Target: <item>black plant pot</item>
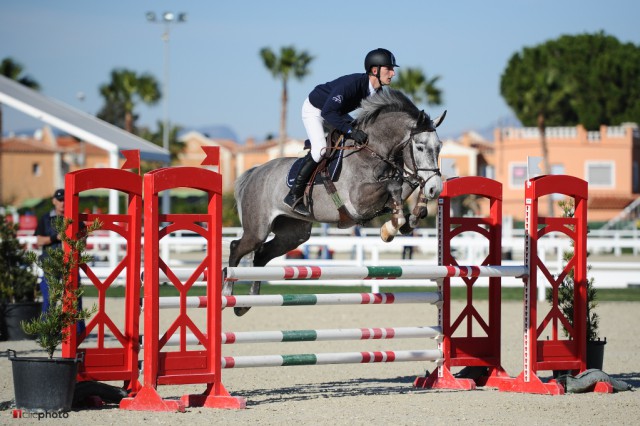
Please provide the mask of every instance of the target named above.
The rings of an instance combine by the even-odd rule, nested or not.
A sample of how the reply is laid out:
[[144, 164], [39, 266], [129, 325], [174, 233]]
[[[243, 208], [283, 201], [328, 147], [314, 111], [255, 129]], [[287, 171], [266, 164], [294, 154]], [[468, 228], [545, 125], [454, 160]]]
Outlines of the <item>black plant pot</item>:
[[[606, 343], [606, 337], [604, 340], [590, 341], [587, 342], [587, 350], [586, 369], [593, 369], [602, 370], [603, 364], [604, 350]], [[553, 370], [553, 378], [556, 379], [561, 376], [566, 374], [570, 374], [572, 372], [568, 370]]]
[[22, 330], [21, 323], [23, 321], [29, 321], [39, 316], [42, 311], [42, 302], [18, 302], [4, 305], [4, 327], [3, 332], [5, 339], [10, 341], [35, 339], [35, 336], [28, 335]]
[[587, 342], [587, 354], [586, 369], [594, 369], [603, 370], [603, 365], [604, 351], [606, 343], [606, 337], [604, 340], [590, 341]]
[[83, 360], [76, 358], [23, 357], [18, 358], [14, 350], [8, 350], [7, 354], [12, 366], [16, 408], [32, 411], [53, 411], [58, 412], [71, 410], [76, 381], [77, 364]]

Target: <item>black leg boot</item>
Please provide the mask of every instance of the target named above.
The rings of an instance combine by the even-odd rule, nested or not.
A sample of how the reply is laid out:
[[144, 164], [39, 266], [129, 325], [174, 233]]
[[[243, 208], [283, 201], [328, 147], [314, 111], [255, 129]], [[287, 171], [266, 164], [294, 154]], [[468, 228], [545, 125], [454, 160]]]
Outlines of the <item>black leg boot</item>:
[[304, 216], [309, 216], [310, 214], [308, 208], [304, 205], [303, 198], [305, 188], [318, 163], [316, 163], [312, 158], [310, 154], [307, 154], [294, 183], [288, 194], [284, 199], [284, 203], [288, 205], [295, 212]]

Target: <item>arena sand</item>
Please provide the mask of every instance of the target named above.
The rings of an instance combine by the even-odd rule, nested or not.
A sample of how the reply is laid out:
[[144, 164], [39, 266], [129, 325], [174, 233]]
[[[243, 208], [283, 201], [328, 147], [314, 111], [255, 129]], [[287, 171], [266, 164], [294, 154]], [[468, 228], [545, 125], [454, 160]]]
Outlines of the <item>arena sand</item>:
[[[0, 342], [0, 424], [36, 424], [110, 425], [137, 424], [239, 425], [246, 424], [273, 425], [287, 424], [340, 425], [484, 424], [501, 425], [593, 424], [640, 424], [640, 392], [634, 391], [611, 394], [571, 394], [560, 396], [549, 396], [499, 392], [495, 389], [482, 388], [472, 391], [426, 390], [412, 388], [412, 380], [436, 368], [431, 362], [416, 362], [360, 365], [304, 366], [277, 368], [254, 368], [223, 371], [223, 383], [232, 395], [247, 398], [247, 408], [243, 410], [222, 410], [189, 408], [183, 413], [136, 412], [119, 410], [117, 406], [71, 411], [66, 419], [31, 420], [11, 418], [14, 394], [10, 361], [6, 358], [6, 349], [15, 349], [19, 356], [43, 356], [33, 341]], [[419, 326], [437, 324], [436, 307], [429, 305], [391, 305], [387, 306], [331, 306], [255, 308], [239, 319], [229, 309], [223, 312], [225, 331]], [[640, 303], [624, 302], [601, 302], [596, 310], [601, 318], [600, 335], [607, 338], [603, 371], [638, 388], [640, 384]], [[306, 353], [378, 350], [436, 349], [434, 340], [407, 339], [405, 340], [237, 345], [224, 347], [224, 355]], [[502, 348], [503, 366], [510, 375], [517, 376], [522, 370], [522, 303], [508, 301], [502, 305]], [[203, 392], [204, 385], [162, 386], [158, 389], [164, 398], [177, 398], [185, 394]], [[118, 323], [124, 316], [121, 299], [108, 299], [108, 313]], [[171, 313], [162, 311], [161, 322], [165, 327], [172, 321]], [[486, 302], [477, 305], [481, 314], [486, 313]], [[189, 311], [194, 318], [202, 315], [202, 311]], [[453, 312], [459, 311], [463, 304], [455, 302]], [[541, 376], [547, 380], [552, 372], [542, 372]], [[538, 309], [547, 310], [545, 303]]]

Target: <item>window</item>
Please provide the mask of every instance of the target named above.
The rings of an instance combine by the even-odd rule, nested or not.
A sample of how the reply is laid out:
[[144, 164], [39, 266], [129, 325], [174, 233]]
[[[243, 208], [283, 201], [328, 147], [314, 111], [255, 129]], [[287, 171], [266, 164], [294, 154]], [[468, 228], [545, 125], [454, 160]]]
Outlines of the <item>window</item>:
[[[521, 188], [524, 186], [524, 182], [528, 179], [528, 163], [510, 163], [510, 172], [509, 183], [510, 187], [515, 188]], [[565, 168], [563, 164], [552, 164], [551, 167], [551, 175], [561, 175], [565, 173]], [[530, 177], [538, 176], [538, 173]], [[542, 169], [539, 173], [544, 173]], [[542, 168], [542, 165], [539, 166]], [[534, 171], [535, 174], [535, 168]]]
[[588, 162], [585, 164], [586, 170], [586, 180], [590, 186], [604, 188], [614, 188], [615, 177], [614, 174], [615, 170], [613, 162]]
[[633, 174], [632, 190], [635, 194], [640, 192], [640, 165], [637, 161], [633, 163], [632, 176]]
[[32, 166], [32, 175], [38, 177], [36, 176], [41, 176], [42, 171], [39, 163], [33, 163]]
[[527, 163], [513, 163], [509, 165], [510, 170], [509, 179], [509, 183], [510, 187], [515, 188], [520, 188], [524, 186], [524, 182], [527, 180]]

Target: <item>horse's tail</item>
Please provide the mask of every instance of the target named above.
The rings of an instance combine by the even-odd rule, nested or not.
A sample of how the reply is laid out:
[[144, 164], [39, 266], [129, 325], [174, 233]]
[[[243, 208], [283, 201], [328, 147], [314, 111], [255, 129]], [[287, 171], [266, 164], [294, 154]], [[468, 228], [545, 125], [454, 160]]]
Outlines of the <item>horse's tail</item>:
[[249, 179], [257, 167], [254, 167], [244, 172], [241, 176], [237, 178], [235, 185], [234, 194], [236, 202], [236, 206], [238, 211], [238, 215], [242, 224], [242, 213], [241, 209], [242, 205], [241, 201], [243, 198], [244, 190], [246, 189]]

